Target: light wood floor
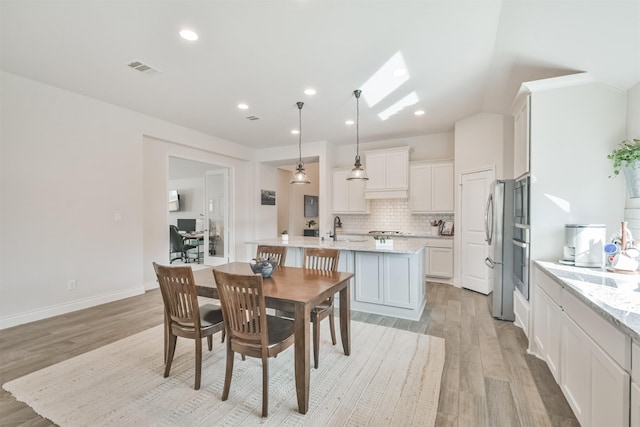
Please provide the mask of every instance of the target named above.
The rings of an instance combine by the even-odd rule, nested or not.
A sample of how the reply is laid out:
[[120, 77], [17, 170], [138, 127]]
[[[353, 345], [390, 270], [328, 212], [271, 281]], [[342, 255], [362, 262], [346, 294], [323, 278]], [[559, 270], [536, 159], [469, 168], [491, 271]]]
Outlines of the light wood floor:
[[[356, 312], [352, 312], [352, 319], [442, 337], [446, 340], [446, 356], [436, 426], [578, 426], [577, 422], [558, 386], [544, 363], [536, 358], [526, 354], [527, 340], [523, 333], [511, 323], [495, 320], [489, 314], [486, 297], [470, 291], [436, 283], [427, 283], [428, 303], [420, 321], [415, 322]], [[139, 332], [162, 323], [163, 309], [159, 290], [152, 290], [143, 295], [0, 331], [0, 384]], [[0, 426], [51, 426], [51, 422], [40, 417], [28, 406], [15, 400], [10, 394], [2, 390], [0, 394]]]

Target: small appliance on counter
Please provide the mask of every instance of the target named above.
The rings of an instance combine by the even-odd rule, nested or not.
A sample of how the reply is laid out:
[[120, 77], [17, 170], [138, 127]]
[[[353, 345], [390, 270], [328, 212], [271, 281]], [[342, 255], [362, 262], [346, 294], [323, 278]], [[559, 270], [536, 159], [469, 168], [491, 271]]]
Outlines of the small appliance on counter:
[[606, 225], [600, 224], [565, 224], [565, 238], [563, 254], [563, 259], [559, 262], [566, 265], [574, 265], [577, 267], [587, 267], [600, 268], [604, 267], [605, 258], [604, 253], [604, 248], [606, 237]]
[[626, 221], [622, 221], [620, 230], [610, 238], [610, 243], [606, 244], [604, 248], [607, 259], [607, 266], [608, 270], [618, 273], [631, 274], [637, 274], [640, 263], [640, 248], [636, 247], [637, 242], [633, 238], [629, 229]]

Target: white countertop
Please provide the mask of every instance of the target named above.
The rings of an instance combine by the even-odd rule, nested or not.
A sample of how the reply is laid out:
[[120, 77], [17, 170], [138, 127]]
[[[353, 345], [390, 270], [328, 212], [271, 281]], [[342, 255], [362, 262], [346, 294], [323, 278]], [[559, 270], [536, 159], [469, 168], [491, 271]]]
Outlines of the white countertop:
[[640, 274], [631, 275], [614, 273], [601, 269], [584, 268], [562, 265], [554, 262], [534, 261], [566, 290], [578, 298], [624, 333], [632, 337], [634, 341], [640, 341]]
[[427, 242], [423, 239], [416, 238], [412, 239], [393, 239], [393, 247], [376, 247], [375, 240], [370, 236], [363, 235], [359, 236], [351, 235], [353, 237], [339, 237], [339, 241], [327, 240], [323, 240], [318, 237], [304, 237], [290, 236], [288, 241], [283, 241], [280, 237], [250, 241], [246, 242], [248, 244], [258, 244], [279, 246], [319, 248], [331, 248], [343, 250], [390, 253], [417, 253], [424, 249]]

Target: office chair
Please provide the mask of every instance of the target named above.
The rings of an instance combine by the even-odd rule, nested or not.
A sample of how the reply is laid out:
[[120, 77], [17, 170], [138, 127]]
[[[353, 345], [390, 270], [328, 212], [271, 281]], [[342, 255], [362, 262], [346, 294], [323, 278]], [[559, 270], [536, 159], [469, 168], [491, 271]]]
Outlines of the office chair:
[[[184, 262], [189, 262], [190, 258], [188, 256], [187, 251], [192, 249], [196, 249], [198, 247], [194, 245], [185, 244], [182, 235], [178, 232], [178, 228], [173, 225], [169, 225], [170, 233], [170, 264], [177, 260], [181, 260]], [[175, 257], [171, 258], [173, 254], [179, 254], [180, 256]]]

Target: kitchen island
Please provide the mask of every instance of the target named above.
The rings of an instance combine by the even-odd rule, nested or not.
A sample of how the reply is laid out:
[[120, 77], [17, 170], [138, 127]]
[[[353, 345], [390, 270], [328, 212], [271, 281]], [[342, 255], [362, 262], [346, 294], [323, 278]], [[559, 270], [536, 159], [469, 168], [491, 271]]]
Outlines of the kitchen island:
[[419, 320], [425, 305], [424, 252], [426, 241], [419, 239], [404, 239], [394, 240], [391, 247], [378, 247], [373, 237], [361, 236], [331, 240], [323, 240], [317, 237], [295, 237], [291, 236], [287, 242], [277, 238], [265, 239], [246, 242], [253, 245], [253, 254], [258, 244], [288, 247], [285, 265], [299, 267], [303, 265], [303, 248], [331, 248], [340, 250], [339, 270], [354, 273], [355, 277], [351, 281], [351, 308], [354, 310], [412, 320]]

